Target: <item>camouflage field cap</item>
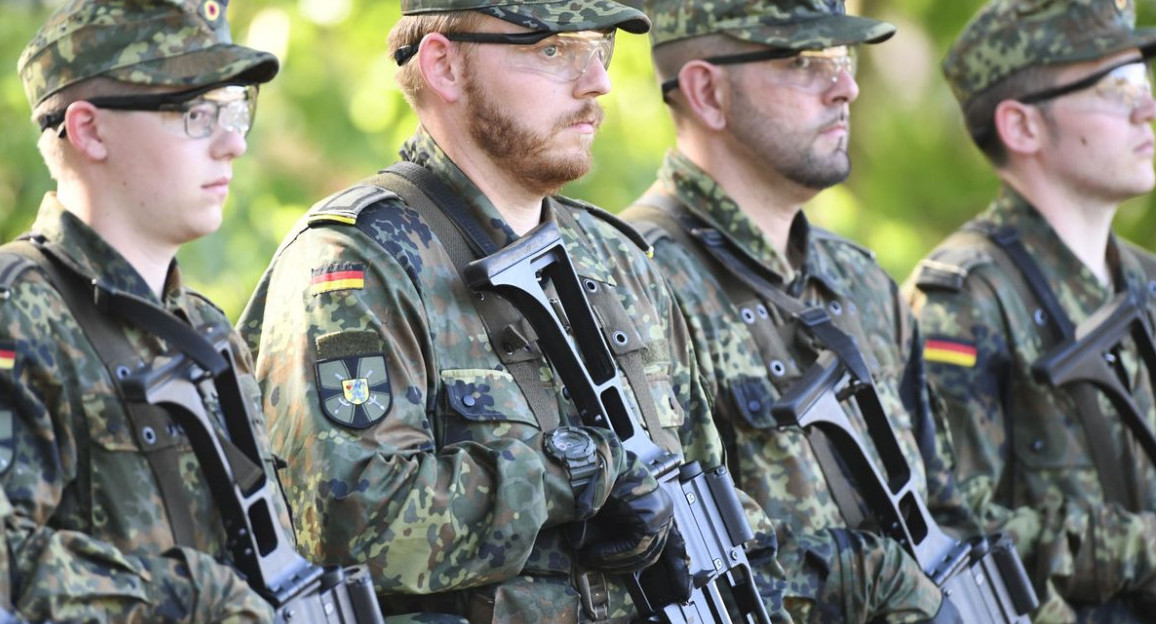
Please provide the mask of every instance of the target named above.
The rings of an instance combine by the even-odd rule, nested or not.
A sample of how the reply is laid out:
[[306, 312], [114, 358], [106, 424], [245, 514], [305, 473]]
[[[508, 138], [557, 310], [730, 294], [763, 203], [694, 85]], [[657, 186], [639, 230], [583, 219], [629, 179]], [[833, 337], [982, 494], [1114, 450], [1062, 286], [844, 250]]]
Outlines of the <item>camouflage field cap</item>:
[[650, 34], [652, 46], [715, 33], [724, 33], [737, 38], [777, 48], [796, 50], [819, 49], [844, 45], [881, 42], [891, 37], [895, 31], [894, 25], [867, 18], [847, 15], [843, 0], [645, 0], [644, 6], [654, 25]]
[[402, 15], [473, 10], [534, 30], [557, 32], [567, 32], [619, 28], [629, 32], [639, 34], [647, 32], [650, 28], [650, 21], [640, 10], [611, 0], [401, 0]]
[[97, 76], [103, 76], [134, 84], [196, 87], [223, 82], [262, 83], [272, 80], [279, 68], [278, 60], [272, 54], [233, 44], [225, 14], [228, 0], [67, 0], [44, 24], [21, 54], [17, 66], [28, 100], [34, 108], [48, 96], [78, 81]]
[[1135, 29], [1135, 12], [1133, 0], [994, 0], [983, 7], [964, 28], [942, 63], [943, 73], [961, 105], [997, 82], [1019, 70], [1030, 66], [1060, 64], [1093, 60], [1133, 47], [1139, 48], [1146, 58], [1156, 52], [1156, 29]]

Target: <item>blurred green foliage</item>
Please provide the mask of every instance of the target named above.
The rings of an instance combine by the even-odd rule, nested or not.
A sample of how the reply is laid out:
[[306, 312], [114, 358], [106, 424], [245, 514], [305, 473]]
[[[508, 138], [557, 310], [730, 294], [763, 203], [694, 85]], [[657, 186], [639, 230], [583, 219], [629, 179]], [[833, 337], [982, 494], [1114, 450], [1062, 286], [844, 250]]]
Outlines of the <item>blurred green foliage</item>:
[[[228, 6], [235, 40], [276, 53], [283, 62], [281, 75], [262, 91], [256, 127], [250, 136], [248, 155], [239, 161], [222, 231], [185, 247], [180, 256], [188, 280], [236, 318], [284, 233], [312, 203], [392, 162], [401, 143], [411, 134], [417, 122], [393, 84], [393, 64], [385, 52], [385, 37], [398, 16], [398, 3], [377, 0], [235, 0]], [[964, 133], [956, 104], [939, 75], [938, 62], [953, 36], [980, 4], [979, 0], [849, 0], [850, 11], [892, 21], [900, 32], [889, 42], [862, 50], [859, 99], [853, 106], [853, 174], [848, 183], [820, 194], [807, 209], [812, 220], [874, 248], [882, 265], [900, 280], [932, 245], [988, 202], [998, 184]], [[673, 141], [673, 131], [653, 81], [646, 37], [621, 35], [611, 70], [614, 90], [601, 100], [608, 114], [595, 148], [595, 169], [565, 192], [617, 211], [648, 187], [665, 150]], [[43, 193], [52, 186], [35, 147], [36, 133], [14, 66], [23, 46], [58, 1], [0, 0], [0, 94], [0, 240], [10, 239], [29, 226]], [[1156, 215], [1147, 196], [1128, 203], [1116, 219], [1117, 230], [1140, 245], [1156, 248]], [[1156, 23], [1156, 0], [1140, 0], [1141, 23]]]

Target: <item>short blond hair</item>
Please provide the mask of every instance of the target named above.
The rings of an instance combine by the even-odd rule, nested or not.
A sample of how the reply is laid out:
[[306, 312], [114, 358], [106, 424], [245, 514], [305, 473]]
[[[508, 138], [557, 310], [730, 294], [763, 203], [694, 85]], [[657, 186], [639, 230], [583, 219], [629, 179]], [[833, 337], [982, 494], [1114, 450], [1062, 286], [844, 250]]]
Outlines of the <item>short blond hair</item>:
[[[485, 15], [476, 11], [455, 11], [404, 16], [391, 29], [388, 39], [388, 51], [392, 57], [400, 48], [411, 45], [418, 46], [425, 36], [432, 33], [443, 33], [466, 32], [477, 29], [486, 19]], [[396, 71], [396, 80], [400, 89], [411, 107], [416, 105], [416, 99], [424, 87], [424, 82], [417, 62], [412, 56]]]

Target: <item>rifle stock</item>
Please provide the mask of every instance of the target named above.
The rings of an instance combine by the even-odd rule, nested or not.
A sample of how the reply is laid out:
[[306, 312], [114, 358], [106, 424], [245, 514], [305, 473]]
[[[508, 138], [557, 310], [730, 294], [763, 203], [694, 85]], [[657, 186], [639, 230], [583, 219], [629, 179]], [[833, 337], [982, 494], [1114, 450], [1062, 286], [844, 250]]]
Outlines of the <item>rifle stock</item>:
[[[846, 468], [845, 478], [850, 478], [884, 534], [898, 541], [916, 560], [928, 576], [937, 584], [960, 613], [962, 621], [971, 624], [991, 623], [1028, 624], [1028, 614], [1038, 606], [1038, 599], [1010, 539], [1004, 535], [985, 536], [959, 541], [946, 534], [933, 519], [922, 497], [913, 486], [909, 467], [872, 384], [855, 380], [840, 360], [831, 351], [824, 351], [810, 368], [772, 407], [772, 414], [780, 426], [797, 426], [806, 430], [817, 429], [829, 438]], [[858, 432], [843, 411], [841, 400], [855, 400], [882, 464], [883, 471], [872, 461]]]
[[[275, 485], [266, 478], [250, 413], [236, 376], [232, 350], [223, 329], [210, 330], [207, 339], [228, 362], [226, 369], [213, 378], [178, 350], [165, 364], [136, 373], [122, 382], [130, 401], [142, 401], [165, 408], [188, 436], [221, 515], [234, 568], [275, 608], [277, 623], [300, 622], [334, 624], [381, 624], [383, 620], [367, 569], [316, 566], [297, 553], [277, 519], [273, 499]], [[224, 416], [223, 429], [218, 429], [204, 407], [203, 396], [217, 396]], [[221, 436], [229, 442], [223, 445]]]
[[[695, 463], [682, 464], [680, 457], [659, 447], [651, 439], [626, 397], [619, 372], [554, 223], [547, 221], [497, 253], [470, 263], [465, 270], [466, 283], [474, 290], [496, 292], [521, 312], [537, 335], [541, 349], [563, 381], [585, 425], [612, 428], [627, 449], [643, 460], [674, 503], [674, 523], [685, 542], [690, 561], [691, 598], [681, 599], [684, 590], [669, 585], [673, 575], [664, 573], [664, 559], [647, 569], [630, 575], [626, 582], [642, 620], [675, 623], [731, 622], [734, 613], [745, 621], [769, 624], [770, 620], [754, 582], [744, 546], [753, 536], [729, 474], [723, 466], [704, 470]], [[556, 309], [545, 289], [550, 285], [560, 306]]]
[[1073, 336], [1057, 345], [1032, 365], [1032, 374], [1036, 381], [1056, 387], [1073, 386], [1083, 383], [1091, 384], [1106, 395], [1152, 461], [1156, 463], [1156, 438], [1144, 419], [1144, 415], [1117, 368], [1118, 352], [1124, 339], [1131, 337], [1147, 369], [1151, 388], [1156, 389], [1156, 349], [1151, 322], [1136, 294], [1129, 290], [1119, 294], [1077, 326]]

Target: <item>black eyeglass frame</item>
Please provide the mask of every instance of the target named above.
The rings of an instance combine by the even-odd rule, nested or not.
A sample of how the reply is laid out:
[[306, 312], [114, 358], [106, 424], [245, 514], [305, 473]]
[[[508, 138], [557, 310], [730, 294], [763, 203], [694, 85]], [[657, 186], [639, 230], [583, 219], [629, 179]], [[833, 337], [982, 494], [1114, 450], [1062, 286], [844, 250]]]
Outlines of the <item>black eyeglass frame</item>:
[[[770, 48], [751, 52], [702, 58], [701, 61], [716, 65], [727, 65], [738, 64], [795, 57], [801, 54], [802, 50], [798, 50], [779, 48]], [[664, 99], [668, 96], [669, 92], [678, 88], [680, 79], [676, 76], [661, 82], [661, 92]]]
[[[442, 33], [448, 40], [457, 42], [514, 45], [533, 45], [559, 33], [554, 31], [533, 31], [520, 33], [498, 33], [464, 32]], [[394, 60], [398, 66], [402, 66], [419, 51], [420, 42], [399, 47], [393, 54]]]
[[[99, 109], [130, 111], [149, 111], [158, 112], [162, 111], [183, 112], [182, 106], [201, 95], [224, 87], [233, 86], [253, 87], [254, 93], [253, 116], [255, 117], [255, 99], [259, 92], [259, 85], [254, 84], [236, 85], [229, 83], [217, 83], [183, 91], [175, 92], [85, 98], [77, 101], [85, 101]], [[38, 121], [41, 132], [52, 127], [61, 126], [58, 136], [64, 138], [65, 132], [63, 126], [66, 110], [59, 110], [42, 116]]]

